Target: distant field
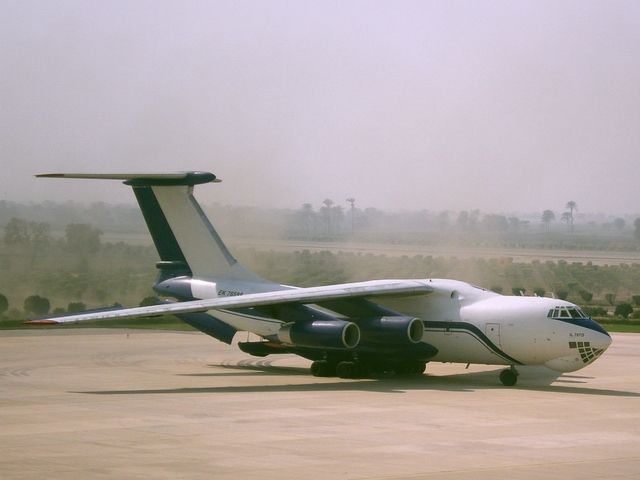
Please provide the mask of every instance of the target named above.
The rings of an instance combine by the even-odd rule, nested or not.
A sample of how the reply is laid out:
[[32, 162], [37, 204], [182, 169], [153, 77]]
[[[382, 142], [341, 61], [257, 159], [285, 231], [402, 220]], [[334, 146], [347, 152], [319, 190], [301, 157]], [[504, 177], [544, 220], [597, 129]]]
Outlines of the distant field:
[[[494, 247], [416, 245], [404, 243], [392, 244], [361, 242], [333, 242], [229, 237], [225, 239], [232, 249], [253, 249], [260, 251], [292, 252], [301, 250], [355, 253], [394, 256], [413, 256], [417, 255], [464, 259], [473, 258], [512, 258], [514, 262], [525, 263], [535, 261], [554, 261], [563, 260], [569, 262], [591, 263], [595, 265], [615, 265], [640, 263], [640, 251], [579, 250]], [[144, 246], [153, 245], [149, 233], [143, 233], [107, 233], [103, 235], [103, 241], [115, 243], [122, 242], [132, 245]]]
[[105, 243], [116, 243], [120, 242], [137, 246], [152, 246], [152, 240], [150, 234], [146, 232], [105, 232], [101, 237], [101, 241]]
[[477, 258], [489, 259], [494, 258], [512, 258], [514, 262], [525, 263], [535, 261], [556, 261], [563, 260], [570, 263], [575, 262], [586, 263], [590, 262], [594, 265], [640, 264], [640, 251], [565, 250], [547, 249], [480, 247], [458, 246], [434, 246], [399, 244], [354, 243], [348, 242], [317, 242], [285, 240], [264, 240], [231, 238], [228, 243], [234, 248], [250, 248], [260, 251], [270, 251], [291, 252], [299, 250], [341, 252], [394, 256], [413, 256], [418, 255], [460, 259]]

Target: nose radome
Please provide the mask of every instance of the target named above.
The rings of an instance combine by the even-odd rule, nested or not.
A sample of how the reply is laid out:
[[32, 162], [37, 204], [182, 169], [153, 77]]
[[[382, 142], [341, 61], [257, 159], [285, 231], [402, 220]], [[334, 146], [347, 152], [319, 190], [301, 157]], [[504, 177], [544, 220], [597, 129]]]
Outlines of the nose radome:
[[612, 343], [612, 338], [607, 334], [608, 335], [602, 334], [598, 334], [596, 338], [592, 340], [592, 342], [593, 348], [597, 349], [606, 350]]

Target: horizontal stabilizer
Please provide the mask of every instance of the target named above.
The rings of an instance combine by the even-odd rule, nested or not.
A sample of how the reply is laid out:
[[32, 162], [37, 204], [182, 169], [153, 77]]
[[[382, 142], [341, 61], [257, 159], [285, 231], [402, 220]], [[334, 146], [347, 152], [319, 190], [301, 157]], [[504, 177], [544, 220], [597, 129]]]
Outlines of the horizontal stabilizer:
[[209, 172], [190, 171], [188, 172], [158, 173], [55, 173], [39, 174], [35, 177], [44, 178], [58, 178], [91, 179], [124, 180], [127, 184], [134, 185], [159, 186], [182, 185], [194, 185], [213, 182], [217, 183], [221, 181], [213, 174]]

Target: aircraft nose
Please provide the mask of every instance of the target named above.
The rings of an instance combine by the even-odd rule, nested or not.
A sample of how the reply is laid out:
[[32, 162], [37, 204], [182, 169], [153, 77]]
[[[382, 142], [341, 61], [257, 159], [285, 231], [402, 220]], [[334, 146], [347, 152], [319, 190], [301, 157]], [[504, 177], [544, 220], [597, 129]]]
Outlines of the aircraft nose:
[[577, 347], [581, 357], [585, 364], [591, 363], [604, 353], [607, 348], [611, 345], [612, 339], [608, 333], [598, 325], [599, 329], [598, 331], [591, 330], [585, 337], [586, 342], [577, 342]]
[[591, 344], [594, 349], [605, 351], [612, 343], [612, 339], [608, 333], [604, 333], [595, 332], [591, 339]]
[[592, 348], [604, 351], [611, 345], [612, 339], [608, 332], [599, 324], [595, 321], [590, 318], [585, 326], [589, 329], [589, 335]]

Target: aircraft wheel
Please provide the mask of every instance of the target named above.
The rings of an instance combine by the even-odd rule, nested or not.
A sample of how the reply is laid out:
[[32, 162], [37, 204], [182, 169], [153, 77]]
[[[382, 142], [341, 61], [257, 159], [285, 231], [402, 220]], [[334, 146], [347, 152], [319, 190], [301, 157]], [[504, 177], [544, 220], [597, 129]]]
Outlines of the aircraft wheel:
[[357, 378], [361, 375], [361, 370], [360, 365], [354, 362], [344, 361], [337, 364], [336, 373], [338, 377], [346, 379], [352, 379]]
[[324, 360], [320, 360], [318, 361], [314, 361], [311, 366], [311, 372], [313, 376], [320, 377], [330, 377], [335, 375], [335, 371], [332, 366], [328, 361]]
[[425, 372], [426, 368], [426, 363], [424, 362], [416, 361], [414, 367], [413, 373], [418, 375], [422, 375]]
[[512, 386], [516, 384], [518, 375], [516, 371], [512, 369], [506, 369], [501, 372], [499, 377], [501, 382], [504, 386]]
[[367, 376], [376, 376], [381, 374], [385, 372], [385, 368], [381, 365], [376, 363], [369, 363], [364, 366], [366, 371], [365, 372]]
[[424, 372], [426, 367], [426, 363], [418, 361], [408, 361], [403, 363], [394, 368], [396, 374], [401, 375], [408, 375], [406, 374], [415, 375], [420, 375]]

